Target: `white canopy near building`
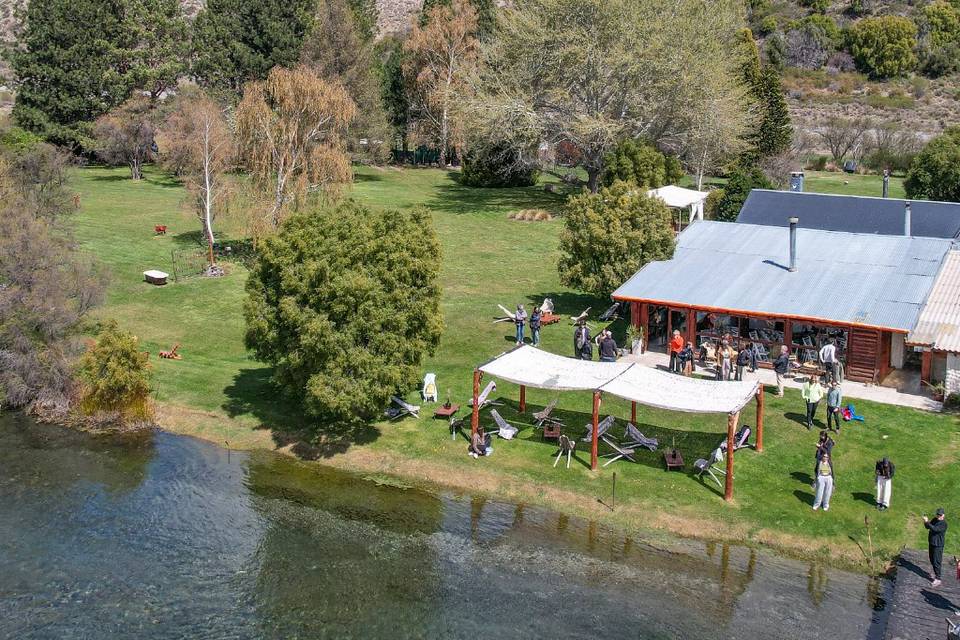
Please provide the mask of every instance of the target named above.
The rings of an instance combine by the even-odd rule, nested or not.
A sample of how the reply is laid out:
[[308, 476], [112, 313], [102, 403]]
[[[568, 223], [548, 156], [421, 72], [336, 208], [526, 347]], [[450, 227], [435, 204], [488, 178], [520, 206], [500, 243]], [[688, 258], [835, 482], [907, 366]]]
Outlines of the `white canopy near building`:
[[688, 225], [697, 220], [703, 220], [704, 210], [704, 203], [710, 193], [681, 187], [674, 185], [670, 185], [650, 190], [646, 194], [661, 199], [668, 207], [681, 210], [689, 209]]
[[479, 408], [477, 400], [481, 378], [483, 374], [520, 385], [520, 413], [525, 412], [525, 389], [529, 387], [559, 391], [594, 391], [593, 420], [594, 432], [591, 467], [597, 469], [597, 428], [601, 394], [606, 393], [632, 402], [632, 418], [635, 422], [636, 404], [683, 412], [726, 413], [729, 439], [727, 500], [732, 497], [732, 442], [738, 414], [752, 399], [757, 401], [757, 450], [762, 452], [762, 386], [756, 381], [719, 381], [683, 376], [629, 362], [610, 363], [579, 360], [550, 353], [528, 345], [523, 345], [506, 352], [482, 365], [474, 371], [474, 407], [471, 425], [475, 432], [479, 423]]

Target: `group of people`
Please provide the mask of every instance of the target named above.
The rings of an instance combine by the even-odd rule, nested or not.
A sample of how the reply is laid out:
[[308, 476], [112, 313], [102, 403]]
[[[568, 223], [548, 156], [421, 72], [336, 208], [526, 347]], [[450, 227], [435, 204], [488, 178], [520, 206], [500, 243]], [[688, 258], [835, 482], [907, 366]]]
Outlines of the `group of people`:
[[595, 338], [591, 339], [590, 330], [584, 321], [579, 321], [574, 332], [574, 357], [583, 360], [593, 360], [593, 346], [597, 345], [600, 362], [616, 362], [618, 353], [618, 346], [615, 341], [610, 330], [601, 330]]
[[[743, 380], [743, 372], [748, 366], [751, 371], [756, 371], [756, 356], [751, 344], [745, 341], [741, 342], [739, 350], [732, 348], [731, 336], [725, 336], [714, 351], [714, 355], [717, 361], [716, 376], [717, 380]], [[669, 345], [670, 356], [669, 371], [688, 375], [692, 373], [691, 367], [695, 356], [692, 342], [685, 342], [679, 330], [674, 330]], [[707, 348], [706, 343], [701, 346], [700, 360], [705, 360], [707, 356]]]
[[819, 403], [826, 397], [826, 426], [831, 431], [841, 432], [841, 410], [843, 398], [839, 381], [835, 379], [830, 381], [826, 390], [817, 376], [810, 376], [805, 381], [801, 389], [801, 396], [806, 404], [806, 426], [809, 431], [813, 428], [814, 420]]
[[514, 315], [514, 321], [516, 329], [516, 343], [518, 346], [524, 344], [525, 325], [529, 324], [531, 335], [532, 346], [538, 347], [540, 343], [540, 334], [542, 315], [541, 308], [535, 305], [529, 319], [523, 304], [519, 304]]
[[[835, 442], [827, 430], [821, 430], [816, 446], [813, 488], [815, 492], [813, 511], [819, 510], [822, 506], [824, 511], [829, 510], [830, 499], [833, 492], [835, 479], [833, 461], [832, 456]], [[895, 471], [895, 465], [885, 456], [875, 463], [876, 499], [876, 509], [882, 511], [889, 509], [892, 491], [892, 482]]]

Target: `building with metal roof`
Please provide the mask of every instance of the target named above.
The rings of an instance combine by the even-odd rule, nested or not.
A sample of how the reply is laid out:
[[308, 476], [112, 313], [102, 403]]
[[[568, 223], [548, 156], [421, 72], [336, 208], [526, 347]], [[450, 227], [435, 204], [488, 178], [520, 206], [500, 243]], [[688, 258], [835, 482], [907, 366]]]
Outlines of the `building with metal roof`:
[[633, 303], [634, 323], [644, 328], [648, 344], [655, 348], [676, 329], [696, 346], [723, 336], [754, 347], [762, 362], [769, 362], [785, 345], [798, 360], [816, 362], [816, 351], [833, 340], [847, 365], [848, 377], [870, 381], [882, 378], [889, 369], [903, 364], [905, 334], [913, 329], [942, 264], [953, 243], [950, 239], [850, 233], [803, 228], [801, 217], [798, 228], [708, 221], [698, 222], [680, 234], [673, 259], [649, 263], [613, 293], [614, 299]]
[[944, 238], [954, 239], [960, 237], [960, 203], [924, 201], [910, 201], [910, 233], [905, 233], [907, 224], [907, 201], [901, 199], [753, 189], [741, 209], [737, 222], [773, 226], [786, 227], [788, 217], [795, 216], [800, 218], [800, 229], [815, 229], [856, 233]]
[[907, 345], [923, 349], [922, 380], [943, 380], [951, 393], [960, 392], [960, 251], [952, 250], [946, 256], [914, 329], [909, 334], [906, 340]]

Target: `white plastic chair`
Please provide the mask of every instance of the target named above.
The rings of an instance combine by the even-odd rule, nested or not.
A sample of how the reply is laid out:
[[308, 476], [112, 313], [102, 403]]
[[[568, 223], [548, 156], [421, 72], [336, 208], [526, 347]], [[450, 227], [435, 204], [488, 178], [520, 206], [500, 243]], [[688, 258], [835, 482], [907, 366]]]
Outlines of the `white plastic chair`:
[[425, 402], [438, 402], [438, 390], [436, 382], [436, 375], [433, 373], [427, 373], [423, 380], [422, 395]]

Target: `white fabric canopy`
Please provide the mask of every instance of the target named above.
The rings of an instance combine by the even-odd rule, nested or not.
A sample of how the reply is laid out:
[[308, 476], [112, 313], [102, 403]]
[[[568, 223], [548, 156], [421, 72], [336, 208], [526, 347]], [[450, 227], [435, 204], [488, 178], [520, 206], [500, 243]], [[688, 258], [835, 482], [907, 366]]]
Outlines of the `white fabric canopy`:
[[689, 222], [692, 223], [694, 219], [702, 220], [704, 204], [710, 192], [704, 192], [696, 190], [688, 189], [673, 185], [669, 185], [659, 188], [650, 190], [646, 193], [650, 197], [656, 197], [660, 199], [669, 207], [679, 209], [683, 209], [690, 208], [690, 217]]
[[733, 413], [739, 411], [755, 397], [758, 387], [757, 381], [720, 381], [682, 376], [637, 364], [599, 388], [603, 392], [645, 405], [674, 411], [704, 413]]
[[677, 411], [705, 413], [732, 413], [740, 410], [756, 395], [758, 382], [733, 382], [708, 380], [681, 376], [634, 363], [609, 363], [579, 360], [550, 353], [525, 344], [508, 352], [479, 367], [480, 371], [499, 379], [530, 387], [563, 391], [600, 391], [649, 406]]
[[528, 345], [524, 345], [505, 353], [480, 367], [483, 372], [497, 378], [525, 386], [562, 391], [595, 390], [631, 367], [631, 363], [608, 363], [580, 360], [560, 356]]

